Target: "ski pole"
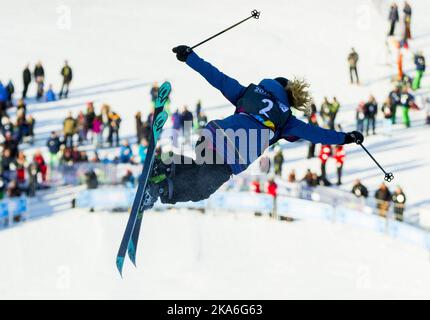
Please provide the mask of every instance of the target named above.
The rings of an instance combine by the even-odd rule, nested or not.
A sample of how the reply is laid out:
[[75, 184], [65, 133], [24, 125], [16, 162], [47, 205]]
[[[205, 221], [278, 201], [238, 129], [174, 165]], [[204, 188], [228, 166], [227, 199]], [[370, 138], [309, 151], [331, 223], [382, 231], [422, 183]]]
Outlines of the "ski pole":
[[360, 141], [359, 143], [356, 144], [359, 144], [363, 149], [370, 157], [382, 171], [385, 175], [384, 180], [388, 182], [392, 182], [394, 180], [394, 176], [392, 172], [387, 173], [384, 169], [372, 155], [363, 145]]
[[260, 13], [259, 11], [255, 10], [253, 10], [250, 16], [235, 24], [216, 34], [191, 47], [191, 50], [194, 49], [203, 44], [228, 31], [235, 27], [252, 18], [259, 19]]

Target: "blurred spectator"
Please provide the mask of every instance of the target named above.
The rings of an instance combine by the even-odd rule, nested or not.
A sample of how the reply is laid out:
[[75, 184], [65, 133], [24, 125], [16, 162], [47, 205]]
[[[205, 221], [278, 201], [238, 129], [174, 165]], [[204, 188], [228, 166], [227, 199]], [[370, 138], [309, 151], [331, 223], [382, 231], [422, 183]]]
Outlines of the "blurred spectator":
[[396, 25], [399, 21], [399, 15], [397, 3], [393, 2], [390, 8], [389, 15], [388, 19], [390, 23], [390, 27], [389, 31], [388, 36], [394, 36], [395, 32]]
[[365, 111], [365, 103], [361, 101], [356, 109], [356, 130], [360, 132], [364, 133], [364, 129]]
[[70, 84], [73, 78], [72, 68], [69, 65], [67, 60], [65, 60], [64, 65], [62, 68], [60, 73], [63, 78], [61, 89], [59, 94], [59, 98], [62, 99], [64, 93], [64, 98], [68, 98]]
[[121, 163], [132, 163], [133, 161], [133, 153], [130, 145], [129, 144], [128, 140], [123, 140], [120, 147], [120, 154], [119, 158]]
[[12, 198], [16, 197], [20, 197], [21, 195], [21, 191], [16, 180], [12, 180], [9, 184], [7, 189], [7, 193], [8, 197]]
[[47, 142], [47, 146], [49, 154], [49, 165], [51, 169], [58, 165], [58, 154], [60, 150], [61, 144], [61, 143], [60, 139], [55, 131], [52, 131], [50, 136]]
[[410, 94], [407, 87], [404, 87], [402, 91], [400, 98], [400, 103], [402, 107], [402, 116], [404, 125], [408, 128], [410, 127], [410, 122], [409, 111], [412, 106], [413, 106], [414, 102], [414, 96]]
[[28, 88], [31, 82], [31, 72], [29, 68], [29, 67], [28, 63], [23, 71], [22, 78], [23, 76], [23, 86], [22, 99], [25, 99], [27, 96]]
[[390, 101], [390, 99], [387, 99], [383, 104], [381, 110], [384, 117], [383, 122], [383, 129], [384, 135], [389, 136], [391, 136], [392, 124], [392, 107]]
[[330, 186], [331, 182], [327, 179], [326, 169], [326, 165], [327, 161], [332, 154], [332, 150], [330, 145], [322, 145], [320, 151], [319, 158], [321, 162], [321, 175], [320, 177], [322, 182], [324, 186]]
[[157, 82], [154, 82], [152, 87], [151, 88], [150, 92], [151, 100], [153, 104], [153, 106], [155, 106], [155, 102], [158, 95], [159, 87]]
[[85, 173], [85, 182], [86, 180], [87, 189], [97, 189], [99, 184], [97, 175], [96, 174], [94, 170], [95, 169], [90, 169], [86, 172]]
[[403, 14], [404, 12], [405, 35], [405, 39], [412, 39], [411, 32], [411, 25], [412, 13], [412, 9], [410, 5], [406, 0], [404, 3]]
[[336, 118], [340, 108], [340, 104], [335, 96], [334, 98], [333, 96], [333, 101], [330, 105], [330, 113], [329, 115], [330, 119], [329, 123], [329, 127], [332, 131], [334, 129], [335, 125]]
[[202, 111], [202, 104], [201, 100], [198, 100], [197, 104], [196, 105], [196, 109], [195, 111], [197, 117]]
[[36, 65], [33, 73], [34, 77], [37, 87], [37, 92], [36, 96], [37, 100], [39, 100], [43, 97], [44, 91], [44, 86], [45, 72], [41, 62], [39, 61]]
[[173, 130], [172, 135], [172, 142], [174, 147], [178, 147], [178, 139], [180, 135], [182, 128], [183, 121], [182, 120], [182, 116], [179, 112], [179, 110], [176, 110], [172, 115], [172, 126]]
[[331, 104], [328, 100], [328, 99], [329, 98], [325, 97], [321, 106], [320, 111], [320, 115], [323, 122], [323, 124], [325, 127], [329, 127], [330, 121], [331, 115], [330, 117]]
[[375, 198], [377, 203], [377, 207], [378, 213], [381, 216], [386, 217], [390, 206], [390, 201], [392, 200], [392, 196], [387, 186], [386, 186], [384, 182], [375, 193]]
[[319, 184], [319, 180], [316, 174], [311, 172], [311, 170], [309, 169], [307, 169], [306, 173], [302, 180], [301, 181], [305, 182], [308, 187], [314, 187], [318, 185]]
[[26, 168], [27, 166], [26, 157], [24, 153], [25, 152], [20, 151], [18, 154], [18, 156], [15, 162], [16, 170], [16, 178], [17, 182], [20, 187], [24, 185], [26, 181]]
[[69, 112], [63, 123], [63, 128], [64, 140], [65, 146], [69, 148], [73, 146], [73, 137], [76, 132], [77, 128], [77, 123], [75, 119], [73, 117], [71, 112]]
[[397, 86], [390, 92], [389, 97], [391, 107], [392, 115], [392, 124], [395, 124], [396, 122], [396, 115], [397, 109], [401, 104], [401, 92], [400, 87], [397, 87]]
[[369, 100], [364, 106], [364, 111], [366, 123], [366, 135], [370, 135], [369, 134], [370, 127], [372, 130], [373, 135], [377, 134], [376, 133], [376, 117], [378, 109], [378, 104], [374, 96], [370, 96]]
[[352, 193], [359, 198], [367, 198], [368, 196], [368, 189], [363, 185], [359, 179], [357, 179], [354, 184], [352, 189]]
[[359, 56], [357, 52], [356, 52], [354, 48], [351, 48], [351, 51], [348, 56], [348, 62], [349, 66], [350, 78], [351, 84], [354, 84], [354, 76], [355, 74], [355, 79], [357, 84], [360, 84], [358, 73], [357, 65], [359, 60]]
[[85, 121], [85, 125], [87, 133], [86, 141], [87, 139], [88, 141], [88, 135], [89, 135], [92, 142], [94, 139], [93, 134], [94, 136], [93, 130], [94, 120], [96, 117], [96, 115], [93, 102], [92, 101], [88, 101], [86, 106]]
[[6, 113], [7, 107], [7, 91], [2, 82], [0, 80], [0, 112], [2, 116], [7, 115], [7, 111]]
[[274, 198], [278, 197], [277, 196], [277, 185], [273, 178], [269, 178], [267, 182], [267, 194], [270, 195]]
[[[110, 111], [110, 106], [106, 104], [103, 104], [101, 108], [101, 112], [102, 130], [102, 139], [105, 134], [105, 131], [107, 131], [109, 136], [110, 128], [110, 119], [109, 115]], [[105, 141], [103, 140], [101, 143], [102, 143]]]
[[274, 169], [275, 175], [282, 177], [282, 167], [284, 162], [284, 158], [283, 153], [281, 148], [277, 147], [277, 149], [276, 153], [274, 157]]
[[392, 196], [392, 200], [394, 204], [394, 212], [396, 220], [401, 221], [403, 221], [404, 209], [405, 209], [406, 197], [401, 187], [399, 186], [398, 185]]
[[260, 192], [261, 194], [261, 189], [260, 182], [259, 180], [253, 180], [251, 183], [251, 191], [259, 194]]
[[148, 146], [148, 142], [146, 139], [142, 139], [140, 142], [138, 149], [138, 154], [140, 161], [141, 164], [144, 164], [146, 157]]
[[137, 112], [135, 115], [135, 124], [137, 141], [141, 141], [143, 138], [143, 125], [142, 116], [141, 112]]
[[182, 123], [182, 127], [184, 130], [184, 134], [185, 144], [186, 144], [190, 143], [191, 131], [191, 130], [193, 127], [193, 116], [192, 112], [189, 111], [187, 106], [184, 106], [183, 109], [181, 116]]
[[100, 117], [96, 116], [95, 116], [93, 120], [92, 129], [92, 141], [93, 145], [96, 149], [101, 146], [102, 140], [102, 134], [103, 128], [102, 130], [103, 125]]
[[41, 177], [43, 182], [46, 182], [47, 178], [47, 166], [43, 156], [40, 150], [37, 150], [34, 155], [33, 160], [34, 163], [38, 165], [37, 166], [38, 171], [41, 175]]
[[79, 143], [83, 143], [87, 141], [87, 137], [88, 131], [86, 116], [84, 115], [83, 111], [79, 111], [78, 116], [76, 120], [77, 125], [78, 141]]
[[201, 111], [197, 114], [196, 128], [199, 129], [205, 128], [208, 121], [208, 119], [206, 115]]
[[33, 197], [35, 196], [38, 182], [37, 180], [38, 172], [39, 172], [37, 163], [35, 163], [34, 161], [30, 163], [27, 170], [28, 172], [29, 180], [27, 194], [29, 197]]
[[25, 103], [24, 99], [18, 99], [16, 107], [17, 108], [17, 112], [21, 112], [25, 114], [23, 115], [26, 115], [27, 109], [26, 103]]
[[422, 51], [414, 55], [414, 61], [416, 68], [416, 75], [413, 81], [412, 89], [415, 91], [421, 88], [421, 81], [426, 68], [426, 65], [425, 58]]
[[288, 176], [288, 182], [291, 183], [295, 183], [296, 181], [296, 173], [294, 169], [292, 170], [291, 171]]
[[50, 84], [48, 89], [46, 93], [45, 94], [45, 101], [47, 102], [51, 102], [56, 101], [56, 96], [52, 86], [52, 84]]
[[109, 121], [110, 119], [109, 126], [109, 131], [108, 142], [110, 145], [110, 147], [117, 146], [119, 146], [119, 132], [121, 120], [120, 116], [116, 113], [112, 111], [109, 114]]
[[135, 186], [135, 179], [131, 170], [129, 169], [128, 168], [124, 176], [122, 177], [121, 182], [124, 185], [128, 187], [134, 188]]
[[7, 97], [7, 105], [8, 107], [12, 107], [13, 103], [12, 104], [13, 97], [14, 91], [15, 93], [15, 88], [13, 84], [12, 79], [11, 81], [10, 79], [5, 88], [6, 89]]
[[334, 153], [334, 157], [336, 161], [337, 173], [337, 184], [339, 187], [342, 183], [342, 172], [345, 159], [345, 151], [343, 145], [337, 145], [335, 148]]
[[1, 162], [1, 174], [3, 179], [9, 182], [12, 178], [12, 166], [14, 166], [15, 158], [11, 153], [11, 150], [7, 148], [4, 148], [2, 153]]
[[[308, 123], [315, 126], [318, 126], [317, 111], [316, 105], [313, 102], [311, 105], [311, 111], [309, 115], [308, 116]], [[310, 159], [315, 157], [315, 150], [316, 144], [311, 142], [309, 142], [308, 149], [307, 159]]]

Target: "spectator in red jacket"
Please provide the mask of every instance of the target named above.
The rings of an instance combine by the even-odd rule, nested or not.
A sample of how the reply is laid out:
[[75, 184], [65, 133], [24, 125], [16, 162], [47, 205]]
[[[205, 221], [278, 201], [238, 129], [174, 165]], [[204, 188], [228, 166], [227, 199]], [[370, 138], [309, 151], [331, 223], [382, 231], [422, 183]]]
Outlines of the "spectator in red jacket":
[[341, 145], [337, 145], [335, 148], [334, 153], [334, 157], [336, 161], [337, 173], [337, 184], [338, 186], [342, 184], [341, 180], [342, 176], [342, 171], [345, 158], [345, 151], [343, 146]]
[[332, 154], [332, 150], [330, 145], [322, 145], [320, 151], [319, 158], [321, 162], [321, 175], [320, 179], [325, 186], [329, 186], [331, 185], [330, 181], [328, 181], [326, 174], [326, 165], [327, 161]]
[[41, 153], [39, 150], [37, 150], [34, 155], [33, 160], [37, 165], [38, 170], [41, 174], [43, 183], [44, 182], [46, 182], [47, 172], [47, 166], [42, 154]]
[[267, 183], [267, 194], [268, 194], [275, 198], [277, 197], [277, 185], [274, 180], [273, 178], [270, 178]]
[[255, 192], [256, 193], [261, 193], [261, 191], [260, 182], [258, 180], [254, 180], [253, 182], [252, 180], [251, 187], [251, 191]]

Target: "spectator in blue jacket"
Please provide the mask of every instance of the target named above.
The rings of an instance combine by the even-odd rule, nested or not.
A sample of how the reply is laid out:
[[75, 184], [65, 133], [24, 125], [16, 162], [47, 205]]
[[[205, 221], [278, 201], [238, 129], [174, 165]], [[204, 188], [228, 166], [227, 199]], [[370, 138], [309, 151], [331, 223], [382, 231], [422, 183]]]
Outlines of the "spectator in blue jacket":
[[132, 162], [133, 157], [133, 153], [130, 145], [129, 144], [128, 140], [123, 140], [123, 141], [120, 148], [120, 154], [119, 159], [121, 163], [128, 163]]
[[7, 103], [8, 98], [8, 94], [6, 89], [1, 81], [0, 82], [0, 111], [2, 115], [6, 113]]
[[163, 180], [152, 178], [145, 191], [146, 203], [144, 208], [150, 208], [160, 196], [162, 203], [171, 203], [191, 201], [199, 201], [207, 198], [234, 175], [241, 173], [260, 157], [267, 148], [282, 139], [293, 141], [304, 139], [315, 143], [332, 144], [344, 144], [363, 141], [363, 135], [358, 132], [345, 133], [321, 128], [304, 122], [292, 115], [291, 109], [295, 108], [301, 111], [308, 111], [312, 99], [308, 91], [308, 84], [303, 80], [296, 79], [291, 81], [285, 78], [267, 79], [260, 81], [258, 85], [252, 84], [246, 87], [242, 85], [236, 80], [224, 74], [209, 63], [203, 60], [187, 46], [180, 46], [173, 49], [178, 59], [199, 73], [214, 87], [220, 91], [235, 107], [234, 114], [223, 119], [210, 121], [202, 132], [196, 147], [196, 160], [181, 156], [174, 155], [172, 159], [174, 164], [167, 165], [158, 160], [154, 165], [154, 171], [167, 177]]
[[49, 85], [49, 87], [45, 94], [45, 98], [46, 102], [49, 102], [56, 101], [56, 95], [52, 87], [52, 85]]
[[60, 151], [61, 145], [62, 144], [58, 135], [55, 131], [52, 131], [50, 137], [47, 142], [47, 146], [49, 153], [49, 164], [51, 168], [55, 166], [57, 164], [58, 160], [58, 152]]

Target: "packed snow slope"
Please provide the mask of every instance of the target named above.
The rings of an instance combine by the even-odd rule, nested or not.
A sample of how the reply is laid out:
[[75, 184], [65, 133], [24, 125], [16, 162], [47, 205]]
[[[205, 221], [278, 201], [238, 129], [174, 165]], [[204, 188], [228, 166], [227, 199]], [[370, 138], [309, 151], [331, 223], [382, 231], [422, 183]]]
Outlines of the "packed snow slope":
[[[4, 50], [0, 64], [0, 80], [15, 80], [17, 92], [21, 91], [21, 72], [26, 63], [44, 62], [47, 84], [52, 83], [58, 91], [61, 80], [59, 71], [65, 58], [75, 70], [70, 99], [52, 103], [29, 103], [29, 109], [36, 117], [37, 145], [43, 146], [50, 130], [59, 130], [68, 111], [83, 110], [87, 101], [93, 100], [96, 104], [109, 103], [123, 118], [121, 133], [124, 137], [135, 136], [134, 115], [137, 110], [149, 113], [149, 89], [153, 81], [171, 80], [173, 85], [172, 109], [186, 104], [193, 106], [200, 97], [211, 119], [234, 112], [224, 98], [184, 64], [178, 62], [170, 50], [177, 44], [193, 44], [246, 16], [255, 8], [263, 11], [260, 20], [248, 22], [198, 49], [200, 55], [244, 84], [278, 76], [304, 76], [310, 81], [318, 106], [323, 96], [337, 96], [342, 105], [339, 118], [345, 129], [351, 129], [355, 120], [354, 108], [360, 100], [365, 100], [372, 93], [382, 102], [390, 89], [389, 79], [395, 74], [394, 56], [387, 56], [385, 42], [387, 9], [383, 1], [343, 0], [216, 1], [80, 0], [46, 1], [17, 0], [2, 6], [2, 11], [0, 45]], [[3, 258], [0, 264], [0, 297], [111, 298], [430, 298], [430, 287], [428, 253], [377, 234], [343, 226], [306, 221], [290, 224], [234, 215], [202, 216], [194, 214], [148, 214], [145, 219], [138, 259], [140, 268], [136, 271], [126, 266], [124, 281], [119, 278], [114, 265], [115, 257], [127, 217], [74, 211], [62, 215], [25, 224], [0, 233], [0, 248]], [[424, 112], [412, 114], [412, 129], [406, 131], [401, 125], [395, 126], [393, 138], [378, 136], [367, 139], [366, 144], [375, 155], [395, 176], [407, 194], [409, 207], [429, 205], [427, 185], [430, 174], [428, 129], [424, 125]], [[348, 145], [344, 188], [349, 189], [353, 180], [359, 176], [372, 189], [382, 181], [381, 173], [358, 147]], [[428, 21], [430, 6], [428, 0], [410, 1], [414, 9], [413, 31], [415, 39], [410, 45], [414, 49], [430, 50], [430, 33]], [[299, 178], [307, 167], [319, 172], [317, 160], [305, 160], [306, 144], [286, 144], [287, 169], [296, 168]], [[349, 86], [346, 57], [352, 45], [359, 51], [362, 86]], [[427, 76], [418, 96], [429, 93], [430, 84]], [[411, 55], [405, 55], [406, 70], [411, 68]], [[328, 172], [335, 172], [330, 163]], [[34, 84], [30, 89], [32, 95], [35, 91]]]
[[283, 223], [267, 219], [223, 213], [203, 215], [189, 212], [151, 213], [146, 214], [138, 259], [138, 269], [134, 269], [127, 260], [122, 280], [114, 265], [116, 251], [126, 220], [126, 215], [74, 211], [20, 226], [0, 233], [0, 249], [4, 258], [0, 266], [0, 298], [65, 298], [220, 299], [355, 298], [430, 298], [429, 252], [399, 242], [385, 236], [366, 231], [328, 223], [304, 221], [295, 223]]

